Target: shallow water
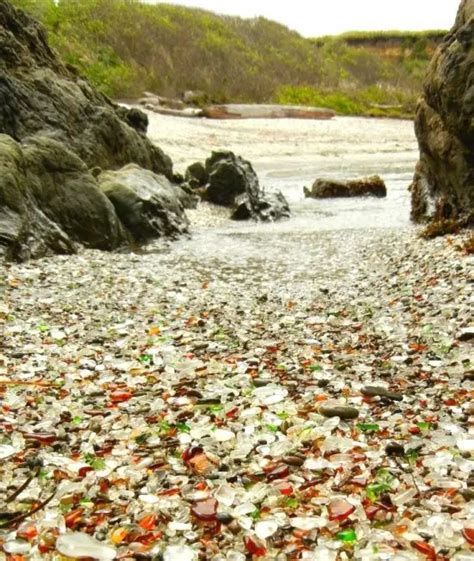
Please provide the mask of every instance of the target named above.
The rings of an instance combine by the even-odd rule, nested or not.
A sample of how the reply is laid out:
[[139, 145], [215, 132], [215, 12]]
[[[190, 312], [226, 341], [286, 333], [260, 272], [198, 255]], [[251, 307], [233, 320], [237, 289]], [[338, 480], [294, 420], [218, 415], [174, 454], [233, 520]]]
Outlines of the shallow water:
[[[171, 156], [177, 171], [184, 172], [188, 165], [199, 160], [203, 161], [214, 150], [224, 149], [231, 150], [251, 161], [259, 176], [261, 185], [269, 190], [280, 189], [289, 200], [292, 212], [291, 219], [271, 224], [233, 222], [228, 219], [228, 210], [203, 205], [196, 211], [190, 211], [192, 238], [173, 243], [172, 255], [190, 263], [191, 269], [201, 264], [217, 271], [225, 265], [255, 273], [269, 269], [275, 272], [274, 284], [278, 285], [288, 273], [292, 278], [282, 283], [289, 291], [291, 285], [300, 295], [309, 278], [350, 279], [359, 274], [358, 268], [367, 258], [367, 249], [392, 236], [404, 233], [409, 235], [413, 227], [409, 220], [410, 203], [408, 189], [418, 155], [412, 121], [353, 118], [337, 118], [331, 121], [271, 120], [216, 121], [170, 117], [150, 113], [150, 138]], [[304, 198], [303, 189], [319, 177], [349, 179], [373, 174], [380, 174], [388, 185], [387, 199], [363, 198], [317, 200]], [[158, 245], [149, 247], [146, 251], [162, 251]]]
[[[412, 121], [339, 117], [329, 121], [288, 120], [270, 120], [216, 121], [176, 118], [149, 113], [150, 121], [149, 137], [172, 157], [177, 171], [183, 172], [190, 163], [207, 158], [213, 150], [229, 149], [251, 161], [259, 176], [261, 184], [268, 190], [280, 189], [291, 203], [293, 219], [273, 226], [225, 225], [232, 230], [236, 228], [239, 232], [264, 231], [268, 234], [283, 233], [307, 233], [324, 230], [336, 230], [378, 228], [409, 228], [409, 194], [407, 189], [412, 177], [418, 154]], [[303, 187], [311, 185], [319, 177], [350, 179], [379, 173], [387, 184], [388, 194], [386, 199], [365, 198], [330, 200], [313, 200], [304, 198]]]

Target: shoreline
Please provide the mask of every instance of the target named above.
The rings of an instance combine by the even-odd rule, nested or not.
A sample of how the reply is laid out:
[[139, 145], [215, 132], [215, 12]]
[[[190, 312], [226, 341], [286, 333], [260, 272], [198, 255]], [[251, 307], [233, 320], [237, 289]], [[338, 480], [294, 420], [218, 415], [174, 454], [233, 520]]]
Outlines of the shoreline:
[[[368, 113], [347, 113], [342, 114], [335, 111], [334, 117], [338, 118], [345, 117], [373, 119], [382, 119], [402, 121], [409, 121], [414, 122], [415, 118], [415, 114], [409, 115], [380, 115]], [[113, 99], [114, 103], [121, 105], [140, 108], [140, 109], [152, 112], [158, 115], [160, 114], [158, 111], [140, 104], [140, 98], [127, 99], [123, 98]], [[179, 116], [179, 118], [196, 119], [203, 119], [211, 121], [220, 120], [222, 119], [210, 119], [204, 114], [199, 116], [193, 115], [186, 115], [184, 114]], [[269, 105], [268, 104], [253, 104], [248, 104], [256, 107]], [[295, 120], [299, 119], [295, 117], [280, 117], [280, 119], [287, 118]], [[274, 103], [275, 106], [285, 107], [286, 105]], [[331, 109], [326, 107], [320, 108], [326, 111], [331, 111]], [[168, 114], [164, 113], [164, 115], [177, 117], [177, 115]], [[301, 105], [302, 109], [307, 106]], [[189, 106], [188, 108], [193, 108], [193, 106]]]
[[[328, 518], [337, 498], [349, 521], [354, 559], [364, 560], [373, 547], [421, 560], [412, 544], [430, 533], [430, 546], [454, 559], [466, 547], [460, 527], [469, 520], [469, 460], [472, 378], [472, 343], [462, 337], [471, 320], [470, 282], [474, 257], [464, 257], [456, 248], [462, 236], [424, 242], [408, 231], [321, 232], [302, 266], [287, 250], [247, 256], [240, 239], [240, 254], [199, 254], [194, 251], [206, 239], [201, 236], [193, 245], [185, 239], [146, 255], [112, 254], [87, 250], [76, 256], [58, 256], [6, 268], [6, 299], [0, 311], [5, 337], [0, 359], [0, 378], [7, 431], [0, 447], [5, 473], [1, 489], [18, 488], [28, 471], [19, 459], [34, 456], [42, 461], [42, 479], [35, 479], [11, 507], [18, 508], [25, 501], [55, 493], [53, 500], [29, 520], [43, 537], [58, 531], [66, 538], [100, 517], [95, 536], [116, 555], [134, 552], [171, 555], [179, 544], [182, 559], [194, 560], [198, 551], [209, 560], [219, 552], [244, 556], [256, 532], [266, 553], [262, 559], [272, 559], [296, 542], [315, 556], [343, 551], [342, 526]], [[383, 473], [392, 473], [386, 493], [391, 503], [383, 534], [368, 517], [371, 506], [366, 494], [376, 493]], [[16, 530], [0, 531], [6, 548], [22, 547], [23, 554], [34, 555], [37, 539], [20, 541]], [[202, 541], [210, 527], [198, 519], [204, 505], [224, 520], [214, 539]], [[359, 419], [325, 418], [320, 405], [355, 408]], [[145, 535], [144, 518], [149, 517], [160, 536], [144, 544], [126, 536]], [[397, 398], [363, 397], [367, 385], [384, 388]], [[434, 513], [428, 504], [451, 505], [456, 497], [456, 516]], [[396, 463], [386, 447], [390, 443], [418, 457], [413, 461], [402, 455]], [[433, 530], [433, 517], [453, 534]], [[312, 545], [293, 534], [300, 526]], [[363, 483], [350, 483], [349, 474]]]

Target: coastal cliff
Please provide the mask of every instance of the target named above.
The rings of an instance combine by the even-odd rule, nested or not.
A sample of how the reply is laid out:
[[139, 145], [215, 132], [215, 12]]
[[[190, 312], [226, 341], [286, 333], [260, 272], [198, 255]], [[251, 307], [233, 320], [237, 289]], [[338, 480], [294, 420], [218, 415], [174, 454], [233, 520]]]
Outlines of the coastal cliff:
[[435, 220], [454, 220], [463, 219], [471, 223], [474, 209], [474, 88], [472, 82], [474, 74], [474, 0], [464, 0], [461, 4], [455, 24], [433, 57], [424, 85], [424, 93], [418, 105], [416, 119], [416, 132], [420, 148], [420, 157], [411, 189], [412, 197], [412, 218], [417, 221]]

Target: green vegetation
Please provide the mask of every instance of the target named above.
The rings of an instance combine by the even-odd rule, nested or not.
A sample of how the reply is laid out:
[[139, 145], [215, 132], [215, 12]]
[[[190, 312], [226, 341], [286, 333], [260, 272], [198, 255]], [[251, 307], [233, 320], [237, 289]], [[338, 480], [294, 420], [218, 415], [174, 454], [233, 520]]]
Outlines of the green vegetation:
[[[407, 31], [390, 30], [385, 31], [351, 31], [343, 33], [338, 37], [350, 43], [351, 41], [366, 42], [382, 41], [385, 42], [393, 40], [396, 41], [398, 40], [412, 42], [417, 42], [420, 40], [430, 40], [441, 41], [448, 31], [444, 30]], [[324, 37], [315, 39], [315, 41], [324, 41], [333, 37], [331, 36]]]
[[370, 86], [366, 88], [356, 88], [350, 91], [326, 91], [306, 86], [300, 87], [284, 86], [278, 90], [276, 99], [278, 103], [316, 106], [325, 107], [332, 109], [341, 115], [364, 115], [386, 117], [411, 118], [414, 113], [417, 99], [416, 92], [411, 94], [401, 90], [388, 90], [381, 86]]
[[[411, 116], [421, 89], [421, 81], [430, 57], [443, 32], [409, 33], [355, 33], [312, 40], [307, 39], [279, 24], [263, 18], [246, 20], [236, 17], [221, 16], [202, 10], [164, 4], [149, 4], [136, 0], [12, 0], [14, 4], [28, 11], [43, 22], [48, 30], [50, 41], [67, 63], [75, 67], [107, 95], [117, 98], [137, 98], [146, 90], [174, 98], [187, 90], [199, 90], [205, 92], [207, 100], [215, 102], [272, 102], [305, 104], [329, 107], [342, 114]], [[356, 40], [365, 44], [350, 44]]]

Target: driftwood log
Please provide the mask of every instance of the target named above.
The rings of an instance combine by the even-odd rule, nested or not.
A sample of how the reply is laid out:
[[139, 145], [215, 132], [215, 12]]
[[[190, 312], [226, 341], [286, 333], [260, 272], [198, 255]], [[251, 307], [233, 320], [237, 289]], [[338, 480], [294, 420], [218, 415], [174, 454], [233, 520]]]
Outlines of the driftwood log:
[[268, 119], [283, 118], [312, 119], [317, 119], [324, 120], [334, 118], [335, 112], [329, 109], [300, 106], [263, 105], [228, 104], [226, 105], [211, 105], [204, 108], [203, 113], [204, 116], [211, 119], [249, 119], [264, 118]]

